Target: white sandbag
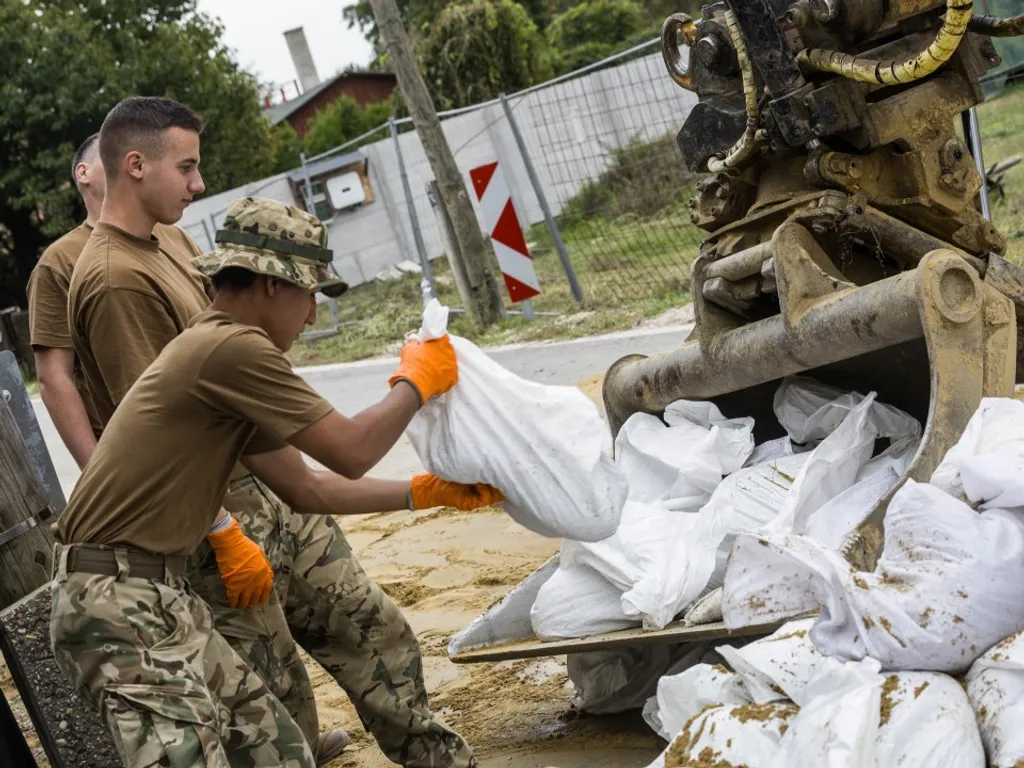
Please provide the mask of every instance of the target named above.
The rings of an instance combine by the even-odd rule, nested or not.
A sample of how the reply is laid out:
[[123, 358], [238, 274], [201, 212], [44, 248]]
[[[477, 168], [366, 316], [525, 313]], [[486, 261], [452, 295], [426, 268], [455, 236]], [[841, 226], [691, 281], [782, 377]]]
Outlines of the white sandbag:
[[[611, 458], [611, 438], [595, 404], [575, 387], [548, 386], [525, 380], [505, 369], [468, 340], [450, 337], [459, 363], [459, 381], [452, 390], [422, 406], [406, 431], [426, 470], [456, 482], [492, 484], [507, 497], [501, 507], [521, 525], [546, 537], [566, 537], [581, 541], [601, 541], [617, 530], [629, 483]], [[447, 333], [447, 309], [434, 300], [425, 308], [419, 339], [436, 339]]]
[[985, 768], [985, 755], [977, 723], [966, 694], [958, 681], [944, 674], [920, 672], [901, 672], [887, 677], [882, 685], [880, 718], [876, 744], [877, 767], [882, 768], [906, 766], [917, 768]]
[[824, 384], [812, 378], [803, 376], [790, 376], [783, 379], [774, 396], [773, 409], [777, 419], [793, 443], [801, 445], [820, 441], [837, 428], [845, 416], [841, 410], [830, 407], [832, 403], [846, 396], [854, 399], [847, 392]]
[[566, 539], [561, 546], [561, 562], [566, 565], [585, 565], [598, 572], [622, 591], [630, 590], [646, 571], [658, 567], [665, 560], [670, 538], [687, 535], [697, 523], [697, 516], [670, 510], [662, 503], [646, 503], [627, 501], [624, 506], [619, 528], [613, 535], [599, 542], [582, 542]]
[[820, 766], [824, 768], [945, 768], [984, 768], [984, 754], [970, 705], [959, 683], [946, 675], [921, 672], [903, 672], [883, 677], [878, 661], [873, 659], [842, 663], [823, 657], [817, 674], [803, 691], [804, 702], [780, 743], [771, 768], [789, 768], [793, 766]]
[[751, 700], [758, 704], [789, 699], [798, 704], [805, 702], [804, 691], [814, 677], [824, 657], [814, 646], [808, 635], [814, 619], [810, 618], [787, 623], [771, 635], [737, 648], [725, 645], [718, 648], [718, 652], [741, 679]]
[[[765, 527], [770, 531], [809, 533], [810, 517], [817, 516], [814, 529], [830, 540], [849, 533], [850, 528], [840, 532], [833, 528], [839, 523], [833, 516], [816, 515], [823, 506], [857, 483], [878, 473], [893, 470], [900, 474], [908, 467], [919, 442], [921, 433], [920, 424], [908, 414], [878, 402], [874, 392], [865, 397], [852, 392], [822, 405], [809, 420], [815, 422], [813, 427], [804, 426], [812, 437], [822, 439], [796, 478], [781, 514]], [[890, 446], [881, 456], [871, 459], [875, 441], [880, 438], [890, 439]], [[783, 399], [798, 388], [787, 380], [780, 387]], [[807, 438], [808, 432], [800, 432], [801, 437]]]
[[656, 502], [672, 498], [674, 510], [696, 511], [705, 503], [724, 475], [741, 467], [753, 449], [753, 418], [725, 419], [713, 403], [680, 401], [667, 406], [663, 419], [644, 413], [635, 413], [626, 420], [615, 440], [615, 459], [630, 481], [629, 499], [641, 502]]
[[543, 641], [559, 640], [603, 633], [637, 626], [638, 622], [626, 616], [621, 609], [621, 591], [596, 571], [585, 565], [567, 565], [563, 563], [539, 590], [530, 612], [530, 621], [536, 636]]
[[968, 697], [975, 712], [990, 768], [1016, 768], [1024, 763], [1024, 642], [1024, 632], [1016, 632], [995, 645], [973, 664], [966, 677]]
[[645, 704], [643, 712], [644, 719], [661, 737], [670, 742], [681, 732], [688, 721], [707, 707], [720, 705], [739, 706], [752, 701], [741, 677], [722, 666], [703, 663], [693, 666], [677, 674], [666, 675], [657, 682], [657, 693]]
[[758, 529], [779, 514], [793, 479], [810, 454], [784, 456], [776, 461], [740, 470], [726, 477], [715, 490], [709, 502], [695, 515], [683, 515], [691, 519], [691, 526], [678, 525], [662, 532], [662, 559], [644, 568], [641, 576], [622, 597], [623, 612], [642, 621], [646, 629], [662, 629], [698, 597], [708, 586], [716, 568], [716, 554], [719, 546], [728, 534]]
[[797, 535], [737, 536], [726, 572], [723, 610], [725, 625], [734, 628], [786, 618], [820, 607], [821, 612], [811, 629], [811, 640], [825, 654], [846, 659], [877, 658], [887, 670], [931, 670], [956, 673], [964, 670], [990, 646], [1024, 625], [1024, 513], [993, 509], [981, 514], [929, 484], [907, 481], [890, 503], [886, 519], [884, 549], [874, 573], [854, 572], [840, 555], [809, 538]]
[[572, 703], [577, 710], [594, 714], [610, 714], [642, 708], [656, 692], [661, 679], [691, 667], [699, 662], [708, 650], [703, 644], [681, 646], [667, 645], [645, 645], [612, 650], [572, 654], [567, 655], [567, 673], [575, 688]]
[[827, 671], [811, 681], [805, 690], [805, 704], [790, 722], [789, 727], [766, 765], [770, 768], [792, 768], [796, 766], [813, 766], [817, 768], [876, 768], [876, 750], [883, 679], [877, 661], [866, 659], [860, 662], [834, 663], [826, 665]]
[[[984, 398], [971, 418], [960, 440], [949, 450], [932, 475], [930, 482], [956, 498], [967, 499], [961, 476], [962, 467], [973, 458], [980, 458], [981, 466], [993, 459], [998, 458], [1004, 461], [1024, 458], [1024, 403], [1010, 398]], [[1000, 500], [999, 506], [1020, 506], [1021, 502], [1012, 503], [1021, 497], [1021, 492], [1007, 499], [1011, 504]], [[1012, 482], [1014, 477], [1009, 477], [1005, 487], [1021, 490], [1021, 482]]]
[[[869, 475], [827, 501], [808, 515], [804, 528], [805, 534], [830, 549], [840, 550], [849, 535], [856, 530], [859, 525], [864, 522], [879, 503], [897, 485], [901, 472], [890, 466], [885, 466], [881, 470]], [[864, 473], [862, 469], [858, 476]]]
[[721, 706], [708, 709], [691, 719], [665, 752], [664, 759], [665, 768], [685, 768], [703, 764], [745, 766], [749, 768], [769, 768], [780, 741], [799, 709], [792, 703], [747, 704], [733, 707]]
[[755, 446], [754, 450], [745, 462], [744, 467], [750, 467], [776, 460], [782, 457], [813, 450], [815, 444], [798, 445], [793, 443], [787, 435], [786, 437], [766, 441]]

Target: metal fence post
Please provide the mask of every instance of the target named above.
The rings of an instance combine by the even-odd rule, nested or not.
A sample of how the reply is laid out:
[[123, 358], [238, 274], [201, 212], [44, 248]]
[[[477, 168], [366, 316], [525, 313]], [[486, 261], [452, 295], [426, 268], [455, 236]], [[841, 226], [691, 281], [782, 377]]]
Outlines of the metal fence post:
[[541, 184], [531, 160], [528, 150], [505, 94], [500, 94], [500, 99], [504, 112], [510, 126], [533, 189], [543, 213], [549, 231], [567, 277], [573, 295], [577, 302], [583, 302], [583, 294], [563, 241], [549, 206]]
[[306, 156], [304, 152], [300, 152], [300, 161], [303, 173], [304, 184], [303, 187], [305, 199], [305, 205], [307, 212], [315, 216], [316, 214], [315, 207], [312, 201], [312, 193], [310, 176], [306, 160]]
[[407, 205], [416, 248], [418, 253], [423, 275], [421, 285], [424, 307], [428, 304], [431, 299], [436, 298], [436, 287], [433, 277], [430, 263], [423, 240], [402, 152], [395, 121], [392, 116], [388, 121], [391, 136], [398, 162], [400, 176]]

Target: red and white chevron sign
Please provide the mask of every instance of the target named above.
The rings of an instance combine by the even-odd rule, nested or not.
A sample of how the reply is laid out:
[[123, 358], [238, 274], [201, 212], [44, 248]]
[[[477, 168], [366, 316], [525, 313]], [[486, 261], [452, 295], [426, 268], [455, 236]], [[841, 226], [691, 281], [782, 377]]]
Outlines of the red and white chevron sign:
[[510, 299], [516, 303], [539, 295], [540, 286], [510, 194], [509, 188], [499, 164], [495, 162], [471, 169], [469, 175], [504, 278]]

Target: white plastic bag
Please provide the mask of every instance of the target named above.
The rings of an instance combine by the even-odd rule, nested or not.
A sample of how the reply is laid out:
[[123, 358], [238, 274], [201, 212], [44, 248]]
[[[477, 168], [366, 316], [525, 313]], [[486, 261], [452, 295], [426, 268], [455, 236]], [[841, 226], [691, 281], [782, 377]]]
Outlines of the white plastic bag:
[[[949, 450], [932, 475], [930, 482], [956, 498], [967, 499], [961, 475], [961, 471], [965, 465], [974, 463], [979, 471], [993, 460], [999, 460], [1006, 466], [1005, 461], [1024, 459], [1024, 403], [1008, 398], [985, 398], [971, 418], [962, 436], [955, 446]], [[1001, 484], [1004, 490], [1012, 488], [1024, 492], [1024, 482], [1017, 478], [1003, 474]], [[1012, 497], [999, 500], [998, 507], [1020, 506], [1021, 493], [1017, 493]], [[984, 500], [993, 501], [995, 496]]]
[[656, 502], [671, 499], [675, 510], [695, 511], [705, 503], [724, 475], [734, 471], [742, 465], [753, 449], [752, 418], [726, 420], [712, 403], [679, 401], [668, 406], [664, 414], [664, 420], [646, 413], [636, 413], [629, 417], [615, 439], [615, 460], [631, 482], [629, 499], [642, 502]]
[[644, 719], [661, 737], [670, 742], [680, 733], [687, 722], [706, 707], [722, 705], [739, 706], [752, 701], [741, 677], [721, 666], [703, 663], [691, 667], [677, 674], [665, 675], [657, 682], [657, 693], [645, 704], [643, 712]]
[[842, 663], [823, 657], [818, 674], [804, 690], [801, 708], [780, 743], [772, 768], [789, 768], [793, 766], [821, 766], [825, 768], [949, 768], [985, 768], [984, 754], [971, 707], [958, 681], [942, 674], [919, 672], [906, 672], [885, 676], [879, 674], [879, 663], [873, 659]]
[[973, 664], [967, 675], [967, 692], [976, 715], [982, 738], [991, 768], [1012, 768], [1024, 764], [1024, 647], [1024, 632], [1017, 632], [995, 645]]
[[721, 646], [717, 650], [740, 678], [752, 701], [760, 703], [789, 699], [799, 704], [805, 701], [804, 691], [814, 677], [824, 657], [814, 646], [808, 635], [815, 619], [811, 618], [787, 623], [770, 636], [751, 642], [740, 648]]
[[824, 653], [846, 659], [877, 658], [887, 670], [931, 670], [956, 673], [964, 670], [990, 646], [1024, 625], [1024, 511], [991, 510], [980, 514], [929, 484], [907, 481], [890, 503], [886, 519], [884, 550], [874, 573], [854, 572], [840, 555], [805, 536], [738, 536], [725, 574], [724, 622], [732, 628], [794, 616], [821, 606], [821, 612], [811, 630], [811, 640]]
[[792, 721], [771, 759], [765, 764], [773, 768], [791, 768], [795, 766], [814, 766], [818, 768], [876, 768], [876, 750], [883, 679], [876, 660], [866, 659], [860, 662], [828, 665], [827, 672], [811, 680], [805, 691], [806, 702]]
[[702, 594], [709, 585], [716, 569], [718, 548], [727, 535], [742, 531], [756, 530], [779, 514], [794, 477], [810, 454], [783, 456], [775, 461], [744, 469], [729, 475], [715, 490], [709, 502], [695, 515], [682, 515], [689, 520], [689, 525], [677, 524], [662, 530], [660, 558], [642, 569], [642, 575], [622, 596], [625, 615], [636, 617], [649, 629], [661, 629]]
[[722, 706], [706, 709], [689, 721], [664, 754], [664, 768], [686, 768], [708, 762], [709, 756], [717, 761], [714, 765], [731, 766], [746, 766], [750, 768], [769, 768], [780, 741], [799, 709], [792, 703], [778, 703], [758, 704], [749, 703], [734, 707]]
[[976, 720], [967, 697], [959, 682], [944, 674], [920, 672], [902, 672], [885, 678], [882, 686], [881, 715], [876, 743], [877, 765], [881, 768], [907, 766], [919, 768], [985, 768], [985, 755]]
[[552, 576], [542, 585], [530, 610], [530, 620], [535, 636], [544, 641], [559, 640], [597, 634], [635, 627], [637, 622], [623, 613], [621, 606], [621, 590], [587, 565], [560, 565]]
[[[406, 431], [421, 461], [428, 471], [455, 482], [491, 484], [507, 497], [501, 507], [521, 525], [546, 537], [565, 537], [581, 541], [601, 541], [616, 531], [628, 490], [627, 479], [611, 458], [611, 437], [595, 404], [575, 387], [546, 386], [520, 378], [498, 364], [468, 340], [452, 336], [451, 341], [458, 359], [459, 381], [452, 390], [422, 406]], [[419, 338], [426, 341], [447, 334], [447, 309], [434, 300], [425, 309]]]

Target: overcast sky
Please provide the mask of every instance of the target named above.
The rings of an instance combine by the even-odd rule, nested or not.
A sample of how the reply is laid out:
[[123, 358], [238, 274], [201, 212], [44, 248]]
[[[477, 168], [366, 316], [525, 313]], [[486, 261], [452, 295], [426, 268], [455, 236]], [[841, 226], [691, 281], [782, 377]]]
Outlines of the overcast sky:
[[367, 64], [373, 51], [357, 29], [348, 29], [342, 18], [342, 8], [351, 0], [199, 0], [198, 5], [201, 11], [219, 19], [225, 28], [225, 41], [242, 67], [255, 74], [262, 81], [278, 84], [298, 79], [283, 34], [287, 29], [303, 26], [318, 74], [322, 80], [351, 63]]

